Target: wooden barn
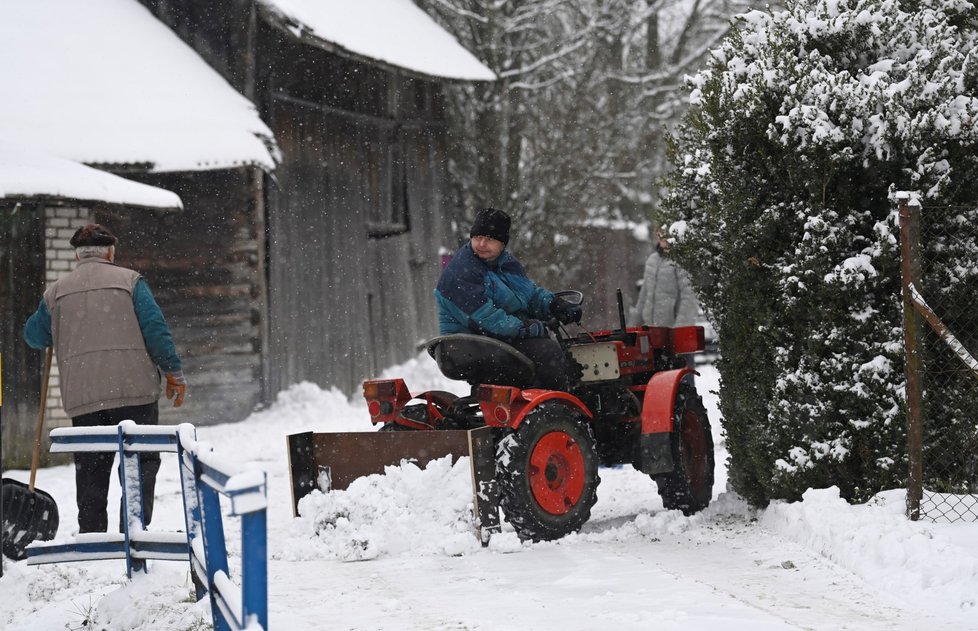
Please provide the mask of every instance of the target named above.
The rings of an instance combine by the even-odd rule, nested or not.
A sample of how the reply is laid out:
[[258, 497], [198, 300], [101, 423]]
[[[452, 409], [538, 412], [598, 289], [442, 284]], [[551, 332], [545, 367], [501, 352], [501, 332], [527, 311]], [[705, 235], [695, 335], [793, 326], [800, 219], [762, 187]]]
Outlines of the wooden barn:
[[[443, 89], [448, 80], [494, 80], [494, 75], [408, 0], [369, 0], [327, 3], [299, 0], [219, 0], [203, 3], [192, 0], [13, 0], [0, 9], [0, 58], [18, 58], [18, 64], [0, 64], [0, 81], [14, 97], [0, 101], [0, 140], [9, 140], [180, 195], [182, 213], [149, 213], [126, 205], [90, 204], [72, 219], [107, 223], [120, 236], [117, 261], [144, 273], [172, 328], [191, 387], [187, 402], [179, 411], [161, 404], [162, 422], [212, 423], [237, 420], [293, 383], [305, 380], [353, 393], [362, 379], [416, 354], [418, 342], [435, 334], [437, 326], [431, 292], [439, 271], [439, 247], [453, 245], [449, 236]], [[0, 353], [28, 353], [18, 336], [24, 314], [12, 312], [9, 295], [0, 294], [0, 308], [12, 315]], [[40, 359], [34, 355], [34, 382], [19, 393], [28, 409], [36, 410]], [[44, 280], [27, 287], [24, 304], [38, 303]], [[0, 224], [0, 240], [10, 238], [14, 221]], [[8, 420], [3, 425], [34, 423], [27, 415]]]
[[409, 0], [366, 0], [339, 2], [308, 0], [217, 0], [204, 5], [193, 0], [143, 0], [154, 12], [256, 105], [274, 134], [282, 155], [274, 174], [266, 177], [264, 201], [267, 221], [268, 299], [264, 382], [270, 394], [303, 380], [353, 393], [363, 379], [416, 354], [418, 342], [436, 335], [437, 324], [432, 292], [440, 270], [439, 247], [454, 246], [448, 224], [447, 133], [444, 121], [443, 88], [448, 80], [494, 80], [494, 75]]

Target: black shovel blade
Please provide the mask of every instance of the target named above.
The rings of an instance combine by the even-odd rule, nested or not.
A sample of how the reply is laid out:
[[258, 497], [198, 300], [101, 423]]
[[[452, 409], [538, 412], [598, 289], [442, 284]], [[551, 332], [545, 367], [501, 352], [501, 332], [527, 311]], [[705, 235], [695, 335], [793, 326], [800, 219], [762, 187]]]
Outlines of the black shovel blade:
[[3, 517], [2, 528], [2, 554], [14, 560], [23, 560], [26, 556], [26, 547], [35, 540], [44, 541], [54, 539], [59, 525], [59, 515], [57, 506], [53, 497], [47, 493], [36, 488], [32, 492], [27, 484], [12, 479], [2, 478], [2, 513]]

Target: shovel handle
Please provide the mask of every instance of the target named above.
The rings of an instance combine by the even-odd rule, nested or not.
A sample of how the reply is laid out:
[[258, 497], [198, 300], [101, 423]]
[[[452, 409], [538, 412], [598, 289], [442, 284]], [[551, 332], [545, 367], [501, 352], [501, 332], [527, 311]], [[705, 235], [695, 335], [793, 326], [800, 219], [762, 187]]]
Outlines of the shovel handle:
[[34, 493], [36, 474], [39, 462], [40, 454], [41, 441], [43, 433], [43, 426], [48, 388], [52, 364], [53, 347], [49, 346], [46, 351], [45, 365], [42, 379], [39, 412], [32, 456], [31, 473], [29, 483], [29, 489], [30, 493]]

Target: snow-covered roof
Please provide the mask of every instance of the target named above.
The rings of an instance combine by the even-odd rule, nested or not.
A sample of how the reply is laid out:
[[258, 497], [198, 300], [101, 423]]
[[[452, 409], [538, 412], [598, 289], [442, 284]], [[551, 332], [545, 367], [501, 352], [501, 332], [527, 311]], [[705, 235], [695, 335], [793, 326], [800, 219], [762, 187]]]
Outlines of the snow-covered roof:
[[85, 164], [139, 164], [155, 171], [203, 170], [253, 164], [273, 169], [274, 136], [260, 118], [254, 106], [136, 0], [5, 0], [0, 7], [0, 84], [3, 88], [0, 104], [0, 138]]
[[497, 76], [428, 15], [409, 0], [259, 0], [276, 23], [304, 41], [310, 41], [349, 56], [365, 58], [431, 77], [466, 80], [487, 81], [495, 80]]
[[129, 180], [68, 160], [47, 155], [0, 140], [0, 199], [62, 198], [68, 200], [104, 202], [129, 206], [164, 209], [179, 209], [183, 206], [180, 198], [173, 192]]

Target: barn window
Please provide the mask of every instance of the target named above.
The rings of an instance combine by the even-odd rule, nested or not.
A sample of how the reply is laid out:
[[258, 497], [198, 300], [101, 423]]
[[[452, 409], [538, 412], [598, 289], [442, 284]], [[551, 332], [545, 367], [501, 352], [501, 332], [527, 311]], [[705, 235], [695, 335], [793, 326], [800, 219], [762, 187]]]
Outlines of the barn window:
[[368, 235], [372, 238], [383, 238], [408, 232], [410, 228], [409, 219], [407, 169], [405, 163], [405, 135], [400, 125], [393, 125], [384, 131], [385, 140], [384, 144], [386, 157], [384, 168], [381, 174], [381, 190], [376, 203], [371, 205], [371, 215], [367, 222]]

